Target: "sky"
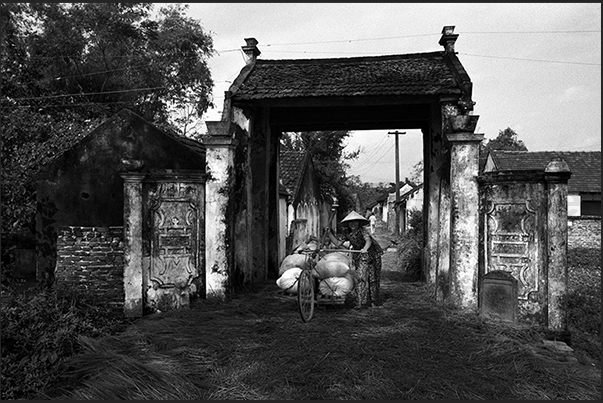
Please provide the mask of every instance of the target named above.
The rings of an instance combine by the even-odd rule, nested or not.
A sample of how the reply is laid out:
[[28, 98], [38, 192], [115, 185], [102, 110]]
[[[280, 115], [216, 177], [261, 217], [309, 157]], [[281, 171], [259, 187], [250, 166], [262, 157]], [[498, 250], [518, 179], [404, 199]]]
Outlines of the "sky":
[[[220, 120], [224, 94], [245, 64], [241, 46], [245, 45], [244, 38], [257, 38], [261, 59], [305, 59], [368, 56], [431, 52], [444, 50], [438, 43], [444, 25], [454, 25], [457, 38], [455, 49], [473, 84], [474, 115], [480, 115], [476, 131], [493, 140], [503, 129], [512, 128], [530, 151], [601, 151], [601, 3], [188, 3], [190, 17], [196, 19], [212, 37], [217, 54], [208, 60], [215, 86], [213, 93], [216, 107], [205, 114], [203, 120]], [[386, 130], [352, 132], [347, 142], [347, 150], [362, 150], [359, 159], [350, 163], [349, 175], [358, 175], [363, 182], [387, 183], [395, 181], [395, 138]], [[399, 178], [411, 177], [413, 166], [422, 159], [422, 135], [420, 131], [405, 129], [406, 134], [399, 136]]]

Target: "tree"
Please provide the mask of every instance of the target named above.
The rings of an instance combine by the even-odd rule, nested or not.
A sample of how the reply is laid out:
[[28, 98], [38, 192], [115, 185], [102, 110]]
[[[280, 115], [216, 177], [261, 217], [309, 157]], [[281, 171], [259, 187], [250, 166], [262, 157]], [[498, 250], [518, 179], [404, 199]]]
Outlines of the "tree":
[[413, 167], [409, 178], [413, 183], [418, 184], [423, 183], [424, 175], [423, 177], [424, 165], [423, 160], [418, 161]]
[[487, 141], [484, 145], [487, 150], [495, 150], [518, 151], [528, 151], [527, 147], [524, 145], [523, 141], [518, 139], [518, 135], [515, 131], [508, 127], [504, 130], [499, 131], [498, 135], [495, 139]]
[[200, 23], [185, 16], [186, 6], [175, 4], [160, 9], [157, 20], [150, 17], [153, 5], [149, 3], [33, 3], [6, 5], [8, 14], [6, 43], [7, 57], [3, 64], [3, 75], [7, 78], [3, 83], [3, 106], [43, 108], [47, 113], [61, 112], [68, 108], [85, 116], [111, 115], [126, 106], [153, 123], [164, 124], [168, 122], [168, 109], [170, 105], [188, 105], [192, 100], [199, 116], [212, 105], [211, 94], [213, 83], [206, 59], [214, 54], [212, 38], [202, 30]]
[[2, 129], [1, 158], [2, 168], [2, 230], [7, 231], [21, 227], [29, 221], [33, 210], [31, 194], [24, 185], [29, 177], [48, 159], [108, 117], [126, 107], [167, 131], [183, 133], [175, 124], [191, 124], [173, 120], [169, 112], [171, 107], [192, 107], [199, 118], [212, 104], [212, 78], [206, 61], [214, 54], [212, 38], [205, 32], [199, 22], [185, 16], [187, 6], [172, 4], [163, 8], [153, 17], [153, 3], [1, 3], [0, 8], [0, 47], [1, 54], [0, 125]]
[[383, 194], [387, 194], [390, 187], [388, 184], [387, 188], [382, 182], [377, 186], [373, 186], [370, 184], [362, 181], [359, 176], [350, 176], [347, 181], [347, 185], [350, 190], [350, 192], [356, 194], [361, 204], [359, 213], [363, 214], [367, 207], [377, 201]]

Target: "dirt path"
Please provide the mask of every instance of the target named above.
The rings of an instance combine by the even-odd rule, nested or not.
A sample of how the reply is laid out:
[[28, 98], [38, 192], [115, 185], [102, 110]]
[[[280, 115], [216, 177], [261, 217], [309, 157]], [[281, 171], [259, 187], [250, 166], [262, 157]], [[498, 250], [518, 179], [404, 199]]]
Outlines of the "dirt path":
[[[537, 334], [528, 329], [486, 322], [456, 309], [434, 304], [429, 288], [419, 283], [404, 282], [402, 274], [397, 270], [396, 253], [389, 250], [383, 257], [383, 308], [358, 311], [339, 306], [318, 309], [310, 322], [302, 323], [294, 300], [283, 296], [274, 282], [265, 283], [255, 292], [239, 295], [226, 303], [200, 301], [190, 309], [158, 314], [140, 319], [118, 338], [91, 344], [91, 355], [78, 358], [81, 366], [93, 358], [106, 373], [79, 384], [75, 397], [100, 398], [115, 396], [122, 399], [147, 399], [144, 387], [122, 389], [108, 373], [119, 364], [115, 357], [124, 357], [119, 371], [137, 374], [141, 368], [169, 369], [169, 379], [160, 374], [149, 383], [158, 388], [165, 384], [172, 394], [169, 398], [221, 400], [225, 399], [294, 400], [378, 399], [382, 400], [431, 399], [601, 399], [600, 373], [577, 362], [570, 354], [546, 348]], [[380, 243], [388, 247], [387, 234], [381, 234]], [[104, 363], [99, 351], [111, 351]], [[91, 393], [100, 387], [103, 392]]]

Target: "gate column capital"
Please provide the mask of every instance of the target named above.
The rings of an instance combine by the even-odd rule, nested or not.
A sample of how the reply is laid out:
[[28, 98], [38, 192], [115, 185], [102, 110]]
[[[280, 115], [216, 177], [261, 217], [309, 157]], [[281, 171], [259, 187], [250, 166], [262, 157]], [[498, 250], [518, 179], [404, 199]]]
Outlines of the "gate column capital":
[[467, 132], [460, 132], [458, 133], [451, 133], [446, 135], [447, 140], [452, 143], [460, 143], [462, 142], [467, 143], [476, 142], [480, 142], [484, 139], [484, 134]]

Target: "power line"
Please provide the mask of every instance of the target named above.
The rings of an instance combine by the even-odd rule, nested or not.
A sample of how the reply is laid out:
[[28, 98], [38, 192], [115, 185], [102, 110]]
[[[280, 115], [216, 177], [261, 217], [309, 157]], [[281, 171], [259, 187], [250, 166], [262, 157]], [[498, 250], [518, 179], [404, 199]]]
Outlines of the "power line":
[[364, 170], [363, 168], [360, 173], [364, 173], [368, 172], [368, 170], [373, 168], [379, 161], [389, 154], [389, 150], [386, 150], [373, 164], [368, 167], [367, 166]]
[[143, 88], [124, 90], [120, 90], [101, 92], [82, 93], [74, 94], [68, 94], [54, 95], [34, 97], [12, 98], [13, 101], [31, 100], [44, 99], [53, 99], [66, 97], [79, 96], [100, 95], [120, 93], [124, 93], [142, 91], [146, 91], [162, 89], [166, 89], [168, 87], [150, 87], [148, 88]]
[[480, 55], [464, 53], [459, 53], [460, 55], [467, 56], [482, 57], [486, 58], [505, 59], [511, 60], [528, 61], [538, 62], [551, 63], [571, 64], [582, 65], [586, 65], [601, 66], [601, 63], [595, 63], [573, 62], [560, 61], [546, 60], [532, 59], [518, 58], [510, 57], [492, 56]]
[[[90, 56], [92, 54], [88, 53], [86, 54], [67, 54], [47, 56], [33, 55], [28, 56], [31, 59], [50, 59], [73, 58], [77, 58]], [[178, 59], [195, 58], [200, 57], [197, 54], [193, 55], [181, 55], [175, 56], [171, 54], [157, 54], [152, 56], [155, 58], [161, 57], [159, 58], [177, 57]], [[215, 51], [218, 55], [221, 53], [237, 52], [241, 50], [239, 47], [235, 49], [229, 49], [225, 50]], [[111, 55], [110, 58], [112, 59], [131, 58], [134, 56], [130, 54], [128, 55]]]
[[319, 44], [338, 43], [366, 41], [382, 40], [397, 39], [416, 37], [430, 36], [441, 35], [440, 33], [430, 33], [426, 34], [422, 34], [408, 35], [392, 37], [370, 38], [349, 39], [345, 40], [318, 41], [301, 42], [291, 43], [278, 43], [268, 44], [262, 45], [267, 47], [274, 46], [287, 46], [298, 45]]
[[[442, 33], [425, 33], [421, 34], [406, 35], [386, 37], [366, 38], [347, 39], [324, 41], [291, 42], [287, 43], [274, 43], [262, 44], [263, 47], [282, 46], [312, 45], [317, 44], [344, 43], [372, 41], [410, 38], [432, 36], [438, 36]], [[593, 33], [601, 33], [601, 30], [551, 30], [549, 31], [475, 31], [459, 32], [463, 35], [468, 34], [474, 35], [479, 34], [568, 34]], [[37, 56], [30, 56], [31, 58], [48, 59], [81, 56], [80, 54], [74, 54], [71, 55]], [[216, 54], [241, 51], [240, 47], [235, 49], [215, 50]], [[131, 55], [115, 55], [111, 58], [122, 58], [131, 57]], [[198, 55], [192, 55], [190, 56], [179, 56], [179, 58], [194, 58]], [[173, 55], [157, 55], [160, 57], [173, 57]]]
[[463, 34], [561, 34], [584, 33], [600, 33], [602, 30], [579, 30], [571, 31], [557, 30], [555, 31], [494, 31], [490, 32], [484, 31], [472, 31], [460, 32]]
[[361, 163], [357, 166], [354, 169], [359, 170], [366, 166], [367, 164], [371, 162], [370, 159], [371, 158], [383, 149], [388, 144], [386, 141], [388, 136], [384, 136], [381, 140], [372, 150], [372, 151], [368, 153]]
[[29, 104], [21, 105], [16, 105], [0, 106], [0, 109], [3, 110], [17, 108], [35, 108], [66, 107], [75, 107], [79, 106], [100, 105], [123, 104], [131, 104], [135, 101], [109, 101], [107, 102], [94, 102], [72, 103], [55, 104], [33, 105]]
[[[423, 33], [425, 34], [404, 35], [400, 36], [386, 37], [368, 38], [348, 39], [325, 41], [311, 41], [303, 42], [281, 43], [271, 43], [263, 45], [267, 47], [274, 46], [282, 46], [305, 45], [318, 44], [341, 43], [346, 43], [365, 41], [387, 40], [431, 36], [438, 36], [442, 33]], [[496, 32], [494, 31], [490, 32], [484, 31], [473, 31], [461, 32], [461, 34], [559, 34], [582, 33], [600, 33], [602, 30], [577, 30], [575, 31], [500, 31]]]

